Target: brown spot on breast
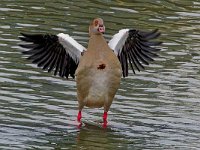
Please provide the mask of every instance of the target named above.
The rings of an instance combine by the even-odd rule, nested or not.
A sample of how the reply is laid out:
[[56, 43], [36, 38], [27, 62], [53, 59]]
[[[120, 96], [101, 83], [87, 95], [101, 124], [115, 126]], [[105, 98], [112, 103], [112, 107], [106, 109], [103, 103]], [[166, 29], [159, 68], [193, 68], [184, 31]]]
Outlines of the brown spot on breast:
[[101, 70], [104, 69], [105, 69], [106, 65], [105, 64], [101, 64], [96, 68]]

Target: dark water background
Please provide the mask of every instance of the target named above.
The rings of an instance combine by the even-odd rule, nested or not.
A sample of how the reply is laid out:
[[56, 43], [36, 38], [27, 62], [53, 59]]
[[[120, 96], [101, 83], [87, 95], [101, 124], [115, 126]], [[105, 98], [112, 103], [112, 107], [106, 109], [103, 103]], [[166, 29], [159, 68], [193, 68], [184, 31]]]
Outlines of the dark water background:
[[[83, 149], [153, 149], [165, 149], [196, 150], [200, 149], [200, 0], [157, 0], [153, 1], [149, 0], [118, 0], [114, 1], [108, 0], [75, 0], [71, 1], [63, 0], [47, 0], [43, 1], [35, 0], [1, 0], [0, 5], [0, 149], [4, 150], [9, 149]], [[20, 42], [18, 38], [20, 32], [41, 33], [49, 33], [56, 34], [62, 32], [70, 34], [83, 45], [87, 47], [88, 37], [88, 26], [90, 21], [97, 17], [102, 17], [106, 25], [106, 38], [108, 39], [120, 29], [125, 28], [133, 28], [147, 30], [159, 28], [162, 33], [160, 39], [164, 42], [160, 57], [144, 71], [128, 77], [122, 80], [121, 85], [109, 113], [109, 126], [107, 130], [100, 128], [89, 123], [91, 121], [100, 120], [102, 115], [103, 109], [84, 109], [83, 114], [86, 124], [80, 129], [77, 128], [76, 118], [77, 112], [76, 89], [76, 84], [72, 79], [68, 80], [57, 77], [45, 72], [33, 65], [21, 55], [22, 49], [16, 45]]]

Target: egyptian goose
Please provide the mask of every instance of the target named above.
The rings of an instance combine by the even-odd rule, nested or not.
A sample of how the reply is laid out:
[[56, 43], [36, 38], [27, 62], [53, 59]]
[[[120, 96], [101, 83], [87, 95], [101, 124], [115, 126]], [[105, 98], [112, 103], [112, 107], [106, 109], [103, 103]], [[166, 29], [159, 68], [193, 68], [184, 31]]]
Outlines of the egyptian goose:
[[28, 34], [20, 33], [23, 35], [18, 38], [28, 43], [19, 44], [21, 47], [29, 49], [28, 51], [24, 51], [23, 53], [29, 55], [28, 59], [34, 60], [31, 62], [36, 64], [49, 72], [54, 71], [54, 75], [57, 75], [68, 78], [70, 76], [74, 78], [76, 75], [78, 105], [79, 111], [78, 110], [77, 120], [81, 123], [81, 112], [84, 106], [96, 108], [104, 107], [103, 122], [103, 126], [107, 126], [107, 114], [120, 84], [121, 76], [127, 77], [129, 72], [129, 67], [131, 68], [134, 74], [136, 69], [139, 71], [144, 69], [143, 64], [148, 65], [150, 61], [153, 61], [152, 57], [159, 56], [155, 53], [160, 50], [154, 46], [158, 46], [162, 43], [158, 41], [151, 41], [152, 39], [156, 39], [160, 34], [157, 29], [150, 32], [145, 32], [133, 29], [123, 29], [113, 36], [111, 40], [108, 43], [103, 36], [105, 29], [104, 22], [100, 17], [92, 21], [89, 27], [89, 32], [90, 40], [89, 38], [88, 48], [86, 48], [81, 45], [75, 40], [67, 34], [59, 33], [58, 35], [46, 34]]

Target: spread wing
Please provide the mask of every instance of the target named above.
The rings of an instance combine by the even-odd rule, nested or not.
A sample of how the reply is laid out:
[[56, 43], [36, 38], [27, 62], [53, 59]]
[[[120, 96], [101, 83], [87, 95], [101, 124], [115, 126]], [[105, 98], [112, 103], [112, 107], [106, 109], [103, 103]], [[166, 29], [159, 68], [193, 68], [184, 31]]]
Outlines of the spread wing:
[[110, 48], [114, 50], [115, 54], [117, 55], [122, 67], [123, 74], [123, 78], [124, 77], [128, 76], [128, 67], [130, 66], [134, 73], [135, 73], [136, 68], [139, 71], [143, 69], [144, 69], [144, 65], [149, 65], [149, 62], [153, 61], [153, 57], [159, 56], [155, 53], [161, 49], [156, 48], [156, 46], [158, 46], [163, 42], [155, 41], [150, 41], [160, 36], [160, 31], [159, 33], [157, 29], [149, 32], [144, 32], [139, 30], [129, 29], [123, 29], [113, 36], [113, 38], [109, 41], [108, 46], [109, 44]]
[[61, 33], [57, 35], [45, 34], [27, 34], [21, 33], [22, 37], [18, 37], [23, 41], [28, 43], [20, 44], [21, 47], [29, 49], [22, 54], [31, 55], [27, 58], [33, 61], [31, 62], [34, 63], [38, 65], [38, 67], [42, 67], [42, 69], [46, 70], [49, 72], [54, 71], [54, 75], [59, 75], [59, 76], [68, 78], [69, 75], [73, 77], [74, 78], [75, 71], [78, 65], [81, 54], [85, 49], [84, 47], [77, 42], [71, 37], [67, 34], [65, 34]]

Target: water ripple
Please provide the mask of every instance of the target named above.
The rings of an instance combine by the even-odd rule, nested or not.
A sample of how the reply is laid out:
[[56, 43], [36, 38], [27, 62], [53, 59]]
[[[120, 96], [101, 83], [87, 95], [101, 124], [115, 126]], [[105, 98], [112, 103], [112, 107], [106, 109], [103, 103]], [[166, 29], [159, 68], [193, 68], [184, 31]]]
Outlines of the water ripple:
[[[199, 116], [200, 110], [199, 93], [200, 85], [199, 36], [199, 22], [200, 24], [199, 13], [200, 3], [196, 0], [190, 0], [174, 1], [170, 0], [162, 1], [150, 1], [146, 0], [142, 1], [137, 0], [133, 2], [129, 1], [90, 0], [82, 1], [78, 0], [74, 1], [52, 1], [48, 0], [41, 5], [40, 0], [28, 1], [2, 0], [0, 7], [0, 91], [0, 149], [135, 149], [190, 149], [195, 150], [200, 148], [200, 127]], [[60, 32], [67, 33], [71, 35], [82, 44], [87, 47], [88, 37], [88, 25], [92, 19], [97, 17], [103, 17], [106, 25], [106, 39], [110, 39], [120, 28], [132, 28], [150, 30], [157, 28], [162, 32], [160, 39], [163, 43], [159, 58], [156, 58], [155, 62], [146, 68], [146, 71], [138, 72], [136, 75], [132, 74], [128, 78], [123, 79], [108, 116], [109, 125], [107, 129], [102, 129], [99, 124], [102, 119], [103, 109], [89, 109], [85, 108], [83, 111], [83, 118], [84, 122], [82, 128], [77, 128], [78, 124], [76, 120], [78, 105], [76, 94], [76, 84], [73, 79], [67, 80], [58, 77], [41, 70], [35, 65], [30, 63], [21, 53], [24, 49], [17, 46], [20, 42], [18, 38], [20, 32], [35, 33], [49, 33], [56, 34]]]

